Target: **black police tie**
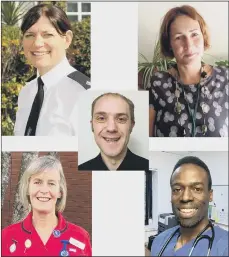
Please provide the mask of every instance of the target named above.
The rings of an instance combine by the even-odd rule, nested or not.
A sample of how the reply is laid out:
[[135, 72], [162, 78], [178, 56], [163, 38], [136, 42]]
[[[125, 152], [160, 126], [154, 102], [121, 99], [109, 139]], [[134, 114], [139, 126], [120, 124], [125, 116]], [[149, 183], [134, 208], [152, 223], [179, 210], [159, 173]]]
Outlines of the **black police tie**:
[[29, 117], [27, 123], [24, 136], [35, 136], [37, 124], [43, 101], [44, 97], [44, 87], [43, 89], [44, 84], [41, 78], [39, 76], [38, 79], [38, 90], [33, 103]]

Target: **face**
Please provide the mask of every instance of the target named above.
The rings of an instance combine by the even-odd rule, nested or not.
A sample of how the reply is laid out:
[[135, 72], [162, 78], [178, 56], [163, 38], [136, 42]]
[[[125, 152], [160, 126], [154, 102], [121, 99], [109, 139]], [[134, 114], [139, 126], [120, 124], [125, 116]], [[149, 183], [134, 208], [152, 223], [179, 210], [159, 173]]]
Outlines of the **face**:
[[94, 108], [93, 117], [91, 122], [95, 140], [101, 151], [105, 156], [110, 157], [117, 157], [126, 151], [129, 140], [130, 134], [134, 125], [131, 121], [130, 112], [128, 103], [120, 97], [114, 96], [104, 96], [97, 101]]
[[182, 15], [183, 16], [178, 16], [175, 20], [171, 25], [170, 30], [170, 44], [174, 54], [177, 63], [183, 64], [185, 65], [190, 64], [196, 61], [201, 61], [204, 51], [204, 41], [200, 26], [198, 21], [194, 20], [188, 16]]
[[66, 53], [65, 51], [69, 46], [71, 42], [72, 38], [72, 32], [68, 30], [65, 36], [61, 36], [56, 30], [50, 22], [48, 18], [43, 15], [37, 22], [26, 31], [23, 37], [23, 46], [25, 55], [31, 64], [38, 69], [41, 76], [50, 70], [60, 62], [64, 57]]
[[174, 173], [172, 177], [171, 184], [172, 195], [171, 199], [173, 212], [177, 218], [180, 223], [181, 227], [194, 227], [200, 223], [204, 218], [207, 218], [209, 201], [212, 201], [212, 190], [208, 191], [208, 178], [206, 172], [200, 167], [196, 165], [192, 164], [184, 164], [177, 169]]
[[33, 210], [40, 212], [48, 213], [55, 212], [55, 208], [57, 200], [57, 199], [61, 197], [60, 188], [60, 175], [58, 171], [53, 169], [48, 169], [40, 173], [32, 175], [30, 179], [29, 186], [29, 194], [31, 205]]

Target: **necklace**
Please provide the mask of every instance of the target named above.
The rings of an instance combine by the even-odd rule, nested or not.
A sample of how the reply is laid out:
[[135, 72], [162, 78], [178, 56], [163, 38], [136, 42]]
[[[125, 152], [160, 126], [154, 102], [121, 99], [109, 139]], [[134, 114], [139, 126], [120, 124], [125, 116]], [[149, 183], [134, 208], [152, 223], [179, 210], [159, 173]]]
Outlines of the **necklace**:
[[[204, 136], [205, 135], [208, 129], [205, 120], [205, 115], [209, 110], [209, 106], [205, 103], [205, 99], [208, 95], [210, 93], [206, 85], [205, 84], [207, 76], [207, 74], [204, 70], [204, 63], [201, 67], [200, 74], [200, 80], [198, 84], [197, 85], [197, 98], [193, 110], [191, 109], [189, 101], [186, 93], [184, 89], [183, 90], [183, 95], [188, 108], [188, 113], [191, 119], [192, 125], [191, 132], [191, 136], [194, 137], [196, 136], [196, 117], [198, 106], [200, 105], [202, 110], [203, 116], [203, 123], [201, 126], [201, 132]], [[181, 126], [181, 118], [182, 106], [179, 100], [182, 92], [181, 86], [180, 88], [179, 83], [182, 85], [182, 83], [180, 80], [179, 71], [176, 65], [175, 69], [176, 68], [177, 72], [175, 76], [176, 80], [176, 86], [175, 95], [176, 99], [175, 108], [175, 113], [179, 114], [178, 122]], [[203, 98], [204, 98], [202, 103], [200, 103], [200, 97], [201, 91], [203, 94]], [[183, 134], [185, 137], [186, 132], [184, 127]]]

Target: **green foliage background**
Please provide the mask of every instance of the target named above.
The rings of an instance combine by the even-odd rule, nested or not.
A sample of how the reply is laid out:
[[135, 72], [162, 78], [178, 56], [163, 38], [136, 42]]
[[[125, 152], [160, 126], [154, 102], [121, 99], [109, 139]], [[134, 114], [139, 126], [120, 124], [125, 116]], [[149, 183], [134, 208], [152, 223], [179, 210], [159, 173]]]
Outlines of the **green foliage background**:
[[[1, 89], [2, 87], [2, 104], [1, 108], [2, 114], [2, 136], [13, 135], [14, 124], [16, 119], [17, 103], [19, 92], [29, 78], [36, 73], [35, 69], [27, 62], [24, 56], [21, 40], [21, 34], [20, 29], [16, 26], [12, 26], [2, 25], [2, 44], [1, 48], [2, 60], [1, 72], [2, 76], [1, 80], [2, 82]], [[91, 54], [90, 49], [90, 17], [78, 22], [72, 22], [73, 40], [71, 45], [67, 52], [68, 59], [71, 65], [86, 75], [90, 77], [90, 59]]]

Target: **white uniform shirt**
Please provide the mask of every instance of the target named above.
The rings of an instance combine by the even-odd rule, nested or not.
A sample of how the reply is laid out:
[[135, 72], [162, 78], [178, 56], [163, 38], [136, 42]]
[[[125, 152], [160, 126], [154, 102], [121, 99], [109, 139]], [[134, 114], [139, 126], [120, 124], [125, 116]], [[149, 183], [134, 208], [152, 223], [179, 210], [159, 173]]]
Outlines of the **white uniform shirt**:
[[[36, 132], [36, 136], [78, 136], [77, 129], [78, 126], [77, 121], [77, 104], [81, 92], [85, 91], [85, 88], [75, 81], [67, 76], [68, 75], [76, 70], [70, 65], [66, 57], [60, 63], [47, 73], [40, 77], [44, 84], [44, 99], [37, 125]], [[14, 134], [17, 136], [23, 136], [34, 99], [38, 89], [37, 78], [25, 84], [20, 93], [18, 99], [18, 110], [16, 114], [16, 120], [14, 130]]]

